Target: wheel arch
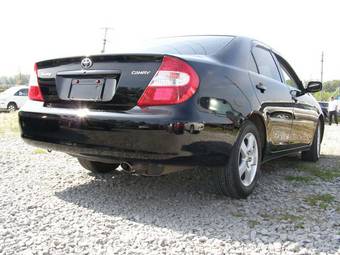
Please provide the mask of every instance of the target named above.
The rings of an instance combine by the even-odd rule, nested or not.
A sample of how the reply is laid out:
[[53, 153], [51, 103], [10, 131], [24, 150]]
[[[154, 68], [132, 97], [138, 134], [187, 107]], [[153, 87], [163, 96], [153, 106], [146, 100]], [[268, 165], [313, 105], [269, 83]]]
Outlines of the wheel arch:
[[319, 120], [321, 127], [320, 125], [321, 129], [321, 142], [322, 142], [324, 134], [325, 120], [325, 118], [323, 114], [320, 114], [319, 116]]
[[263, 159], [267, 146], [267, 129], [266, 127], [264, 118], [261, 113], [257, 112], [252, 112], [252, 113], [248, 115], [246, 119], [249, 120], [255, 124], [255, 125], [258, 129], [260, 136], [262, 148], [262, 159]]
[[10, 101], [7, 103], [7, 107], [8, 109], [9, 105], [13, 104], [17, 107], [15, 108], [18, 108], [18, 106], [16, 102], [14, 101]]

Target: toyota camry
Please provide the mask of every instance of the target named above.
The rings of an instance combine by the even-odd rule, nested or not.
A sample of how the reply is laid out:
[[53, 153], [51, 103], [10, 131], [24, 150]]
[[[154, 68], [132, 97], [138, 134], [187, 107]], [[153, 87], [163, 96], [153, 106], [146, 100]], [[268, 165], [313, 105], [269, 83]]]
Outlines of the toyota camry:
[[233, 36], [210, 36], [187, 36], [157, 39], [147, 44], [114, 54], [71, 57], [38, 62], [34, 65], [29, 86], [29, 100], [19, 112], [19, 118], [22, 138], [28, 143], [43, 148], [64, 152], [77, 158], [82, 166], [90, 171], [104, 173], [118, 169], [139, 175], [156, 176], [200, 166], [212, 172], [216, 188], [223, 194], [236, 198], [245, 198], [253, 191], [260, 174], [261, 163], [295, 152], [301, 152], [301, 159], [316, 162], [319, 158], [324, 126], [324, 117], [319, 105], [311, 94], [322, 89], [321, 82], [312, 81], [304, 85], [288, 62], [276, 51], [261, 42], [249, 38]]

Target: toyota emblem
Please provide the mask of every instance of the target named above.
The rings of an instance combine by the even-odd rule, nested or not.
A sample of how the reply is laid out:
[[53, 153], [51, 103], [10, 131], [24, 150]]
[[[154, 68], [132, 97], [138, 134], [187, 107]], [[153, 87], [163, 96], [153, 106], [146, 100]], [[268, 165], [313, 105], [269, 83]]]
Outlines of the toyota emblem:
[[89, 69], [93, 64], [92, 60], [90, 58], [86, 57], [87, 58], [82, 59], [81, 63], [81, 67], [84, 69]]

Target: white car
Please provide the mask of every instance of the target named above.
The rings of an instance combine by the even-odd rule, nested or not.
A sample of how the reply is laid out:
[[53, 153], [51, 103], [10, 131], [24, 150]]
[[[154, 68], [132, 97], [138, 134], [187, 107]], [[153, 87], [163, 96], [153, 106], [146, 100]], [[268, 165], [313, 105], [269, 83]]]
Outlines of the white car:
[[187, 123], [185, 123], [184, 126], [185, 130], [191, 133], [192, 134], [197, 134], [204, 129], [204, 125], [203, 123], [189, 122]]
[[17, 110], [23, 106], [24, 104], [28, 99], [28, 87], [26, 86], [15, 86], [8, 89], [1, 93], [0, 94], [0, 110], [10, 111], [11, 112]]

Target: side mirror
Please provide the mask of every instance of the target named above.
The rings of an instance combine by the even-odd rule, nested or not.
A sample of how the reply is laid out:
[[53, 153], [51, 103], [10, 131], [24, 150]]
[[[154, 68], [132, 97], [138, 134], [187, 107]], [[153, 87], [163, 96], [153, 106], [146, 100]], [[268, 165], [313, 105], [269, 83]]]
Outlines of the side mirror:
[[305, 87], [305, 92], [314, 93], [322, 90], [322, 83], [317, 81], [311, 81], [309, 82], [308, 83], [306, 89]]

